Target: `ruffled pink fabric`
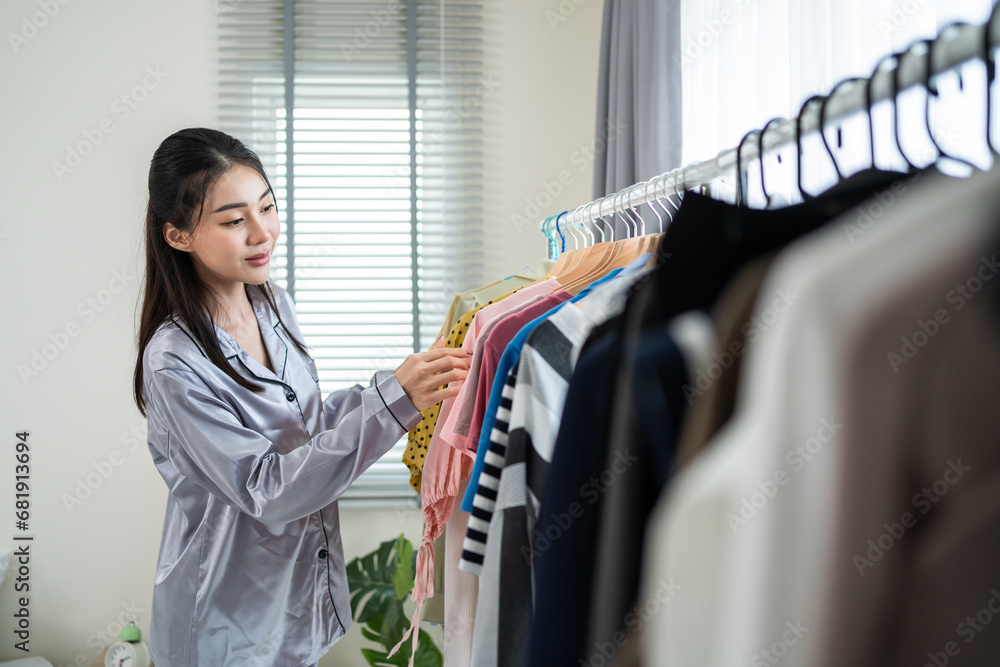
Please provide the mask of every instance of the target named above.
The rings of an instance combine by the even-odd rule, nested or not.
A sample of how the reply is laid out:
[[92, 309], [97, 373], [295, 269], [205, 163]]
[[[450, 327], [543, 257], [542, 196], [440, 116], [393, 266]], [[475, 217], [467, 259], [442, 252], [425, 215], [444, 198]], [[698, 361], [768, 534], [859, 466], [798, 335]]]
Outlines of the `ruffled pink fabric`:
[[[435, 432], [428, 447], [423, 471], [422, 488], [422, 507], [424, 518], [424, 532], [417, 554], [415, 582], [411, 597], [417, 604], [408, 631], [388, 655], [392, 656], [399, 650], [408, 637], [412, 637], [412, 650], [409, 665], [413, 665], [417, 647], [419, 621], [424, 600], [434, 595], [433, 579], [434, 573], [434, 561], [433, 544], [442, 533], [446, 524], [452, 513], [461, 482], [471, 476], [474, 460], [471, 456], [447, 444]], [[439, 420], [447, 417], [455, 403], [453, 397], [442, 402]]]

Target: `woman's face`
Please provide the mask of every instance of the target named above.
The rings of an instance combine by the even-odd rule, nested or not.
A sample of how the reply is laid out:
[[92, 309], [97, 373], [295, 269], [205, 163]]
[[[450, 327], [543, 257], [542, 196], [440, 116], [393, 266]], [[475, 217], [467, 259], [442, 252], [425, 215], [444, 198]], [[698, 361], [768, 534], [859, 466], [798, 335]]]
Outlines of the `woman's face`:
[[280, 229], [278, 216], [273, 201], [273, 195], [258, 172], [244, 165], [237, 165], [221, 176], [207, 196], [202, 217], [191, 235], [182, 235], [168, 223], [165, 227], [165, 237], [173, 247], [190, 252], [200, 277], [207, 283], [227, 294], [235, 284], [262, 284], [268, 279], [270, 270], [270, 255], [276, 244]]

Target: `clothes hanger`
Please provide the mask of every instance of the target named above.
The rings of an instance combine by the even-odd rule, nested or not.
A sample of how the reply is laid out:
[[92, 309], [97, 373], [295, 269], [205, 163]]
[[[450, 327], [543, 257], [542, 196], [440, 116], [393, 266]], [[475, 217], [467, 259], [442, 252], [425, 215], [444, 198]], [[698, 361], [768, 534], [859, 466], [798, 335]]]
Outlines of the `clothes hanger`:
[[[595, 262], [587, 276], [591, 276], [600, 271], [602, 267], [611, 262], [614, 257], [618, 254], [618, 246], [604, 241], [603, 240], [604, 235], [602, 230], [602, 243], [598, 244], [594, 242], [593, 254], [595, 258]], [[584, 222], [580, 222], [582, 227]], [[588, 219], [585, 215], [585, 219]]]
[[[736, 192], [734, 204], [738, 210], [743, 209], [749, 209], [746, 192], [747, 186], [744, 182], [742, 155], [743, 145], [757, 130], [753, 128], [741, 138], [736, 151]], [[726, 243], [733, 244], [740, 244], [742, 237], [742, 231], [743, 223], [739, 214], [735, 213], [726, 217], [724, 228]]]
[[899, 130], [898, 96], [899, 92], [899, 72], [901, 68], [901, 58], [906, 51], [892, 55], [895, 61], [893, 66], [892, 81], [893, 85], [892, 98], [894, 137], [897, 149], [907, 165], [909, 174], [914, 174], [919, 172], [919, 168], [911, 161], [902, 148], [900, 139]]
[[[986, 111], [985, 132], [986, 144], [989, 150], [991, 159], [991, 168], [995, 168], [996, 159], [1000, 154], [992, 138], [992, 109], [991, 92], [996, 70], [995, 61], [995, 47], [992, 40], [992, 35], [994, 27], [994, 22], [1000, 11], [1000, 4], [995, 4], [984, 30], [983, 56], [986, 67]], [[1000, 322], [1000, 290], [994, 288], [987, 291], [991, 301], [993, 314], [996, 321]], [[1000, 231], [994, 233], [993, 247], [1000, 253]]]
[[[909, 177], [918, 172], [917, 168], [911, 162], [911, 171], [901, 172], [881, 169], [874, 165], [845, 178], [830, 148], [826, 135], [826, 104], [837, 92], [842, 85], [851, 82], [850, 78], [838, 83], [827, 96], [818, 95], [812, 97], [804, 103], [796, 122], [796, 137], [798, 157], [797, 170], [797, 183], [803, 198], [803, 203], [808, 205], [804, 210], [811, 210], [831, 219], [852, 209], [870, 199], [874, 193], [884, 191], [898, 181]], [[835, 185], [816, 195], [802, 191], [802, 169], [801, 120], [807, 106], [817, 100], [822, 100], [818, 125], [821, 138], [838, 174], [838, 181]], [[872, 165], [876, 164], [874, 158], [874, 138], [871, 108], [871, 83], [886, 58], [882, 58], [865, 85], [866, 103], [870, 128], [870, 141], [872, 152]], [[895, 102], [897, 85], [894, 79], [893, 104], [894, 113], [899, 112]], [[896, 68], [894, 75], [899, 74]]]
[[742, 158], [742, 152], [744, 144], [754, 133], [760, 133], [760, 131], [755, 129], [750, 129], [741, 139], [737, 147], [736, 164], [736, 205], [743, 208], [749, 208], [748, 200], [746, 191], [749, 184], [744, 182], [749, 178], [744, 178]]
[[574, 293], [574, 289], [579, 289], [582, 280], [592, 275], [613, 252], [613, 246], [605, 243], [598, 246], [592, 246], [581, 249], [584, 253], [580, 255], [580, 261], [568, 271], [557, 276], [562, 289]]
[[[644, 193], [644, 201], [652, 213], [657, 217], [658, 223], [658, 231], [653, 234], [662, 234], [664, 231], [663, 220], [654, 204], [656, 197], [650, 198], [650, 191], [647, 183], [647, 187]], [[650, 181], [653, 185], [652, 192], [655, 192], [657, 186], [656, 182], [659, 179], [655, 178]]]
[[[637, 206], [631, 209], [639, 219], [641, 224], [641, 237], [643, 241], [639, 251], [636, 256], [636, 258], [651, 251], [658, 244], [659, 238], [657, 233], [648, 233], [645, 220], [642, 216]], [[642, 188], [644, 202], [649, 208], [648, 193], [649, 181], [636, 184], [636, 188]]]
[[551, 230], [551, 224], [554, 216], [548, 216], [543, 222], [543, 231], [548, 241], [548, 259], [555, 260], [558, 258], [559, 254], [558, 244], [556, 239]]
[[996, 69], [995, 56], [995, 46], [992, 40], [992, 35], [994, 28], [994, 22], [1000, 13], [1000, 4], [994, 4], [991, 14], [984, 31], [983, 57], [986, 65], [986, 125], [985, 129], [986, 143], [991, 155], [991, 160], [994, 161], [1000, 154], [992, 139], [992, 99], [991, 91], [995, 76]]
[[645, 221], [641, 216], [635, 206], [631, 204], [632, 193], [640, 186], [644, 187], [648, 183], [644, 182], [633, 184], [623, 196], [623, 212], [635, 226], [635, 234], [632, 236], [637, 239], [636, 257], [643, 253], [643, 249], [648, 245], [648, 237], [646, 234]]
[[[805, 190], [803, 181], [804, 155], [802, 136], [803, 119], [814, 105], [829, 96], [813, 95], [803, 102], [795, 119], [796, 183], [803, 202], [777, 209], [763, 210], [715, 203], [702, 197], [684, 199], [681, 212], [689, 201], [693, 207], [691, 215], [675, 220], [671, 234], [666, 235], [659, 251], [660, 261], [655, 276], [659, 290], [659, 309], [653, 323], [663, 323], [673, 316], [694, 308], [710, 308], [729, 280], [750, 261], [764, 254], [775, 252], [791, 242], [830, 223], [840, 215], [871, 198], [872, 191], [855, 187], [832, 195], [825, 193], [816, 196]], [[738, 222], [739, 234], [731, 234], [727, 228], [734, 217]], [[741, 151], [737, 157], [742, 173], [743, 165]], [[851, 176], [844, 183], [854, 183]]]
[[[606, 258], [606, 261], [599, 267], [606, 273], [612, 269], [621, 266], [625, 266], [632, 260], [629, 256], [629, 249], [631, 246], [631, 228], [627, 222], [625, 222], [626, 232], [626, 237], [615, 242], [612, 253]], [[611, 216], [614, 221], [614, 215], [618, 210], [617, 203], [619, 195], [625, 200], [636, 186], [632, 186], [628, 191], [620, 191], [614, 195], [612, 202], [612, 211]], [[609, 227], [613, 230], [613, 226], [609, 224]]]
[[984, 31], [983, 57], [986, 68], [986, 118], [985, 129], [986, 143], [991, 155], [991, 162], [995, 162], [996, 157], [1000, 156], [1000, 153], [993, 142], [991, 133], [992, 125], [991, 114], [992, 110], [991, 91], [995, 76], [995, 49], [992, 39], [993, 28], [1000, 4], [995, 4], [992, 10]]
[[[769, 127], [773, 123], [780, 122], [786, 120], [781, 117], [776, 117], [768, 121], [764, 126], [758, 135], [758, 155], [761, 177], [761, 187], [765, 200], [764, 210], [772, 209], [772, 204], [774, 200], [771, 194], [769, 194], [766, 188], [764, 161], [764, 137]], [[778, 159], [780, 163], [781, 157], [779, 153]]]
[[[863, 189], [870, 193], [890, 187], [892, 182], [912, 175], [918, 172], [914, 165], [908, 162], [910, 168], [907, 172], [878, 168], [876, 154], [873, 113], [872, 108], [873, 104], [872, 95], [873, 82], [886, 61], [892, 60], [898, 66], [900, 53], [892, 53], [882, 57], [877, 63], [865, 83], [865, 100], [869, 133], [870, 166], [840, 181], [832, 190], [840, 192]], [[897, 91], [894, 77], [893, 82], [894, 89], [892, 98], [894, 123], [894, 134], [898, 142], [896, 104]]]
[[[600, 233], [601, 239], [600, 243], [606, 243], [608, 242], [603, 229], [596, 221], [587, 215], [587, 210], [584, 213], [584, 220], [589, 221], [592, 226]], [[578, 210], [584, 207], [580, 207], [576, 210]]]
[[[644, 252], [652, 254], [655, 258], [655, 252], [662, 240], [664, 233], [663, 219], [657, 210], [655, 191], [658, 186], [659, 177], [655, 177], [649, 182], [654, 184], [651, 191], [648, 187], [644, 192], [644, 200], [648, 207], [658, 219], [658, 231], [649, 234], [650, 242]], [[672, 222], [672, 217], [667, 209], [660, 204], [659, 207], [665, 211]]]
[[[665, 213], [672, 224], [673, 220], [673, 214], [670, 210], [670, 207], [664, 205], [660, 198], [655, 195], [656, 188], [659, 188], [659, 181], [661, 180], [665, 182], [672, 172], [668, 172], [657, 179], [657, 185], [653, 191], [654, 194], [653, 199]], [[663, 199], [666, 199], [668, 203], [670, 203], [669, 196], [666, 191], [665, 184], [664, 187], [664, 192]], [[661, 232], [665, 232], [665, 230], [661, 224]]]
[[[574, 234], [572, 224], [568, 219], [564, 219], [561, 227], [568, 238], [573, 239], [573, 247], [568, 249], [566, 253], [570, 260], [568, 264], [567, 272], [572, 272], [582, 261], [586, 254], [587, 250], [583, 248], [576, 235]], [[559, 215], [568, 217], [568, 210]], [[557, 216], [557, 225], [559, 225], [559, 219]]]
[[[763, 210], [732, 204], [689, 191], [684, 195], [679, 214], [664, 237], [657, 254], [657, 267], [652, 277], [656, 292], [656, 308], [650, 319], [649, 325], [664, 324], [677, 315], [692, 309], [711, 309], [727, 285], [750, 261], [774, 252], [806, 234], [830, 222], [832, 218], [819, 206], [811, 207], [804, 203], [772, 210]], [[802, 159], [801, 121], [810, 104], [823, 96], [815, 96], [806, 102], [796, 119], [797, 177], [801, 183]], [[687, 173], [681, 170], [675, 186], [687, 190]], [[741, 175], [744, 168], [742, 151], [736, 149]], [[754, 139], [753, 133], [748, 133], [746, 139]], [[740, 204], [747, 199], [741, 195]]]
[[[686, 192], [687, 184], [686, 177], [688, 166], [685, 166], [675, 173], [672, 183], [674, 194], [680, 204], [676, 204], [668, 198], [668, 202], [674, 206], [675, 210], [679, 213], [683, 204], [684, 196], [683, 192]], [[681, 188], [678, 190], [678, 180], [681, 180]]]
[[[579, 230], [584, 243], [583, 247], [591, 248], [597, 244], [597, 238], [592, 231], [588, 230], [582, 219], [581, 221], [573, 225], [573, 228]], [[587, 245], [588, 235], [590, 238], [590, 244]], [[570, 220], [572, 220], [574, 216], [570, 215]], [[575, 209], [572, 213], [576, 213]]]
[[[825, 97], [821, 103], [819, 115], [819, 132], [824, 147], [834, 167], [837, 177], [837, 185], [841, 185], [846, 180], [827, 138], [826, 127], [827, 129], [827, 106], [830, 100], [834, 98], [838, 90], [843, 86], [847, 84], [856, 84], [866, 80], [861, 77], [851, 77], [842, 80], [835, 85], [828, 96]], [[838, 142], [838, 148], [842, 147], [842, 130], [838, 126], [837, 130]]]
[[[925, 62], [925, 74], [924, 85], [926, 90], [925, 105], [925, 125], [927, 133], [938, 154], [938, 159], [945, 158], [966, 165], [975, 173], [982, 173], [981, 169], [971, 162], [963, 158], [948, 153], [937, 142], [930, 120], [930, 101], [932, 94], [935, 98], [939, 97], [939, 92], [933, 81], [933, 57], [936, 39], [927, 39], [920, 42], [926, 45], [927, 50]], [[939, 36], [951, 30], [968, 26], [968, 23], [958, 21], [947, 25], [939, 31]], [[959, 72], [959, 87], [962, 88], [961, 76]]]
[[565, 211], [555, 216], [554, 222], [556, 229], [562, 240], [562, 248], [557, 263], [550, 272], [550, 276], [556, 277], [568, 271], [580, 259], [571, 252], [567, 252], [565, 246], [565, 236], [560, 227], [559, 223], [559, 219], [569, 211]]
[[[807, 202], [815, 199], [818, 197], [804, 190], [802, 180], [802, 165], [803, 167], [801, 136], [801, 124], [802, 118], [808, 108], [813, 102], [824, 99], [824, 96], [816, 94], [809, 97], [802, 105], [796, 119], [796, 134], [795, 132], [797, 165], [796, 170], [796, 184], [803, 202]], [[822, 135], [822, 126], [820, 130]]]
[[[638, 223], [633, 220], [631, 221], [636, 224], [636, 233], [623, 241], [622, 254], [628, 254], [627, 258], [630, 263], [642, 253], [641, 250], [644, 246], [646, 241], [639, 233]], [[621, 212], [619, 212], [620, 217], [624, 220], [625, 211], [626, 209], [625, 205], [630, 197], [630, 195], [635, 186], [632, 186], [626, 190], [622, 191], [623, 201]]]

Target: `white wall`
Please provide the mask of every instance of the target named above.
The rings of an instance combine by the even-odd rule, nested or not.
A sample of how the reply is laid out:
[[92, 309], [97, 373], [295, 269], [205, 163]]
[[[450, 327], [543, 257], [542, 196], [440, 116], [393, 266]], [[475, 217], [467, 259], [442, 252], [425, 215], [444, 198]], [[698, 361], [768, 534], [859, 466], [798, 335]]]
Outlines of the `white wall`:
[[487, 279], [497, 279], [546, 256], [546, 241], [538, 226], [542, 219], [591, 201], [597, 81], [603, 3], [599, 0], [508, 0], [487, 4], [492, 12], [488, 70], [495, 70], [500, 83], [498, 94], [485, 100], [485, 117], [490, 130], [485, 146], [487, 183], [485, 225], [487, 251], [484, 269]]
[[[140, 238], [149, 161], [159, 141], [183, 126], [215, 126], [216, 18], [210, 0], [6, 0], [0, 6], [0, 73], [7, 99], [0, 109], [3, 155], [0, 161], [0, 276], [3, 319], [0, 358], [0, 549], [14, 546], [13, 535], [32, 534], [30, 572], [31, 653], [57, 664], [89, 664], [106, 646], [102, 631], [114, 636], [124, 608], [134, 609], [146, 634], [166, 491], [145, 446], [145, 424], [134, 404], [131, 393], [141, 256]], [[503, 84], [485, 105], [492, 124], [487, 145], [489, 192], [484, 280], [493, 280], [545, 255], [545, 245], [536, 223], [543, 217], [590, 200], [591, 166], [585, 156], [593, 133], [601, 12], [600, 0], [506, 0], [490, 3], [491, 68]], [[416, 545], [422, 532], [419, 511], [346, 511], [342, 511], [343, 539], [348, 560], [403, 531]], [[14, 433], [30, 431], [31, 518], [25, 534], [14, 527]], [[10, 578], [0, 591], [0, 660], [25, 656], [13, 647], [11, 622], [16, 596]], [[323, 665], [362, 665], [359, 628], [354, 627], [323, 661]], [[67, 148], [83, 142], [95, 145], [79, 162], [67, 160]], [[544, 204], [529, 227], [515, 224], [531, 202]], [[554, 202], [546, 202], [546, 184], [557, 183], [562, 171], [564, 184]], [[17, 369], [31, 366], [34, 353], [40, 372], [23, 380]], [[69, 170], [57, 175], [53, 162], [67, 163]], [[80, 502], [67, 507], [65, 499], [78, 495]]]

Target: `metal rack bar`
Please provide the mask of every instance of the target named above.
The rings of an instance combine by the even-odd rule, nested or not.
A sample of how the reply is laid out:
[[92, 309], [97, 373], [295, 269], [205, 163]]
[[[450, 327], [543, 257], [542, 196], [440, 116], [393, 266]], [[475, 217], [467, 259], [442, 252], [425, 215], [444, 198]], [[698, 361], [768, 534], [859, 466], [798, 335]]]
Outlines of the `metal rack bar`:
[[[689, 188], [709, 185], [720, 178], [736, 175], [737, 147], [719, 153], [716, 157], [663, 173], [647, 181], [635, 184], [570, 211], [560, 219], [560, 227], [576, 226], [615, 214], [616, 207], [634, 208], [673, 193], [678, 178], [683, 174], [683, 183]], [[932, 51], [932, 73], [936, 75], [957, 69], [969, 61], [984, 58], [985, 30], [991, 28], [990, 45], [1000, 43], [1000, 20], [978, 25], [965, 25], [948, 28], [937, 36]], [[927, 69], [927, 48], [916, 45], [898, 58], [895, 66], [880, 69], [871, 80], [871, 105], [893, 97], [893, 67], [899, 67], [899, 94], [910, 88], [924, 85]], [[844, 84], [828, 102], [826, 112], [826, 127], [837, 121], [867, 109], [865, 84], [869, 79], [863, 78], [859, 82]], [[763, 138], [764, 153], [796, 143], [796, 117], [774, 123]], [[819, 130], [819, 100], [802, 111], [801, 130], [803, 137]], [[759, 157], [757, 141], [747, 141], [742, 150], [741, 163], [747, 165]], [[538, 224], [543, 231], [546, 220]]]

